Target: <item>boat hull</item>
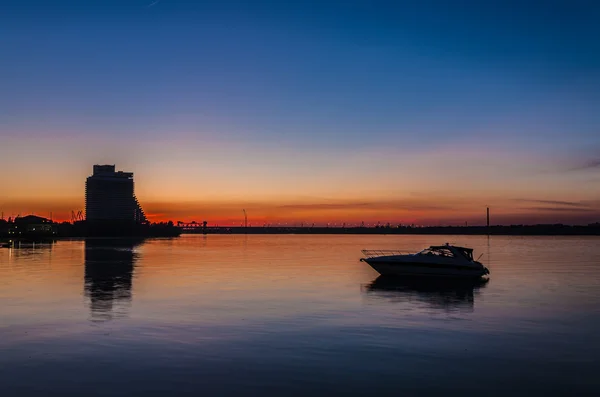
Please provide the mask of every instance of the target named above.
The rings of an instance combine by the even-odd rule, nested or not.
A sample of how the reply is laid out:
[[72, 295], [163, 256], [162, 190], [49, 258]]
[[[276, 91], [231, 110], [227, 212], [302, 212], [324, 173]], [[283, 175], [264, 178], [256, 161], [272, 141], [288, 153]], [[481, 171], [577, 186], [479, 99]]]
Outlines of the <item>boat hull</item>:
[[429, 263], [408, 262], [385, 261], [374, 259], [362, 259], [367, 263], [375, 270], [383, 276], [427, 277], [438, 277], [464, 279], [477, 279], [481, 278], [489, 273], [485, 267], [477, 268], [471, 268], [463, 266], [455, 266], [441, 265]]

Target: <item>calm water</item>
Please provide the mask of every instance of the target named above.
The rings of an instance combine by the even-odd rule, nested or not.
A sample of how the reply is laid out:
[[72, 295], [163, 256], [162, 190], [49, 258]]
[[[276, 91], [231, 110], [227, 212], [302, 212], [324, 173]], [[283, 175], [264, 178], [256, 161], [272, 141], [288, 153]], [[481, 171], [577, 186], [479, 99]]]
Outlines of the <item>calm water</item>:
[[[223, 236], [211, 235], [140, 241], [61, 241], [51, 246], [0, 250], [0, 396], [49, 396], [284, 395], [288, 396], [355, 395], [425, 396], [451, 392], [464, 395], [600, 395], [600, 238], [560, 237], [370, 236]], [[472, 247], [491, 271], [491, 281], [484, 286], [432, 287], [381, 280], [369, 266], [359, 261], [361, 248], [418, 249], [447, 241]]]

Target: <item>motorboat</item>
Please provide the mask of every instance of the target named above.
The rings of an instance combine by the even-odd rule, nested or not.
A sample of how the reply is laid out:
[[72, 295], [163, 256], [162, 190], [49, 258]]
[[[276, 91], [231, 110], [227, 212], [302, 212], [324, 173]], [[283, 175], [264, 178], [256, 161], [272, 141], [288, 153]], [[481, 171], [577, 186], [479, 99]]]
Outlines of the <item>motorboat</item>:
[[383, 276], [419, 276], [477, 279], [489, 275], [489, 270], [478, 261], [473, 259], [473, 249], [447, 244], [443, 245], [432, 246], [416, 253], [410, 253], [393, 250], [363, 250], [364, 258], [360, 258]]

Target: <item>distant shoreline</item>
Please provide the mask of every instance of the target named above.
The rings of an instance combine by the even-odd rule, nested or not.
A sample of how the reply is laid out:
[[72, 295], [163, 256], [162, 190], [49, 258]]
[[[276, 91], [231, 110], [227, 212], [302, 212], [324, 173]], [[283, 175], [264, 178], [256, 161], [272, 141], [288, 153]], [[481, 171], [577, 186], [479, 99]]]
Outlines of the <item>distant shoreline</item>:
[[175, 238], [182, 234], [192, 234], [245, 235], [249, 234], [262, 235], [282, 235], [286, 234], [309, 235], [478, 235], [517, 236], [600, 236], [600, 224], [594, 224], [586, 226], [559, 225], [523, 225], [501, 226], [445, 226], [411, 227], [407, 226], [397, 227], [262, 227], [237, 227], [217, 226], [197, 227], [190, 229], [175, 227], [168, 227], [169, 234], [163, 230], [157, 230], [157, 233], [132, 234], [124, 233], [87, 234], [76, 228], [59, 228], [58, 233], [51, 236], [38, 235], [34, 236], [11, 236], [0, 233], [0, 242], [20, 241], [63, 240], [93, 238], [158, 238], [162, 237]]
[[182, 234], [330, 234], [334, 235], [341, 234], [372, 235], [446, 235], [450, 234], [459, 235], [514, 235], [518, 236], [541, 235], [567, 236], [571, 235], [584, 236], [600, 236], [600, 224], [585, 226], [553, 225], [523, 225], [501, 226], [451, 226], [417, 227], [352, 227], [348, 228], [338, 227], [209, 227], [183, 230]]

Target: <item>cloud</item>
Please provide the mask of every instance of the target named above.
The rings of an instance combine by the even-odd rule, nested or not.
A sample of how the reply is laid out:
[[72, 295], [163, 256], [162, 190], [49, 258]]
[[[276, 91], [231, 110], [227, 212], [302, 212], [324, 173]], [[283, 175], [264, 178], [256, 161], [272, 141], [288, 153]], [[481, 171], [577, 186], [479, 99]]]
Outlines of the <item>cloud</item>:
[[593, 169], [600, 168], [600, 158], [594, 158], [585, 161], [566, 170], [569, 171], [577, 171]]
[[529, 208], [524, 208], [525, 210], [545, 212], [545, 211], [552, 212], [556, 212], [577, 213], [589, 213], [598, 212], [594, 209], [588, 208], [566, 207], [527, 207]]
[[286, 204], [278, 206], [279, 209], [289, 210], [316, 211], [339, 210], [396, 210], [427, 211], [452, 210], [451, 206], [438, 205], [419, 202], [419, 200], [401, 200], [379, 201], [347, 201], [323, 203], [324, 202]]
[[288, 204], [277, 206], [281, 209], [300, 210], [329, 210], [363, 208], [367, 207], [371, 205], [371, 203], [363, 202], [365, 203], [321, 203], [299, 204]]
[[160, 2], [162, 0], [156, 0], [146, 6], [148, 8], [152, 7]]
[[578, 202], [561, 201], [553, 200], [549, 200], [527, 199], [514, 199], [514, 201], [529, 203], [543, 204], [563, 206], [570, 207], [589, 208], [590, 206], [588, 203]]

